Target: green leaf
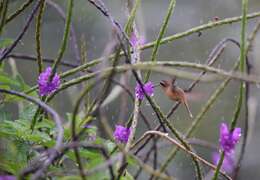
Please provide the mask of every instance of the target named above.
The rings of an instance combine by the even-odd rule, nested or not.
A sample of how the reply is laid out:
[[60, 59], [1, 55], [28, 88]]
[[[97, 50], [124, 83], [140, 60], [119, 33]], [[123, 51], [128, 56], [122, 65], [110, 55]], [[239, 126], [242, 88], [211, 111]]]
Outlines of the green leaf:
[[137, 166], [138, 164], [135, 159], [129, 156], [127, 156], [127, 161], [129, 165], [133, 166]]
[[12, 44], [14, 40], [9, 38], [4, 38], [6, 39], [0, 39], [0, 48], [4, 48]]
[[2, 120], [6, 120], [11, 119], [11, 114], [5, 110], [4, 106], [2, 105], [0, 105], [0, 124]]
[[112, 153], [116, 147], [115, 143], [111, 142], [113, 141], [108, 140], [104, 142], [106, 143], [105, 144], [107, 148], [109, 153]]
[[133, 176], [126, 170], [124, 175], [120, 177], [120, 180], [134, 180]]
[[28, 105], [23, 108], [23, 109], [19, 114], [19, 119], [30, 120], [32, 119], [36, 111], [37, 107], [36, 105], [31, 103], [31, 104]]
[[56, 142], [52, 139], [50, 137], [46, 132], [43, 132], [36, 130], [32, 133], [30, 127], [30, 121], [21, 120], [17, 120], [15, 121], [3, 121], [0, 125], [0, 137], [11, 137], [16, 138], [23, 141], [41, 145], [49, 147], [53, 146], [55, 143]]
[[5, 143], [2, 146], [2, 150], [0, 153], [0, 160], [1, 158], [0, 165], [0, 169], [13, 174], [17, 174], [22, 169], [26, 167], [27, 161], [27, 155], [29, 151], [30, 146], [27, 144], [18, 140], [11, 140], [10, 138], [8, 139], [0, 140]]
[[[29, 89], [30, 87], [24, 81], [20, 75], [17, 75], [15, 78], [11, 77], [10, 76], [10, 75], [4, 72], [2, 68], [0, 70], [0, 88], [7, 89], [9, 90], [10, 89], [17, 91], [25, 91]], [[15, 101], [19, 101], [24, 99], [14, 96], [5, 94], [4, 97], [5, 102]], [[36, 95], [36, 92], [33, 93], [29, 95]]]

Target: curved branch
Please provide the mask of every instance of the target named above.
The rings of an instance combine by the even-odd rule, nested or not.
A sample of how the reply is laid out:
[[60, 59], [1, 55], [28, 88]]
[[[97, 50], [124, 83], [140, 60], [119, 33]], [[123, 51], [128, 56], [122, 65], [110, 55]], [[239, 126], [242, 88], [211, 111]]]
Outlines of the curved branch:
[[32, 11], [28, 18], [24, 27], [16, 38], [15, 40], [10, 47], [4, 50], [3, 54], [0, 55], [0, 62], [2, 62], [7, 56], [17, 45], [22, 38], [25, 34], [29, 27], [38, 9], [41, 3], [41, 0], [38, 0], [38, 1], [35, 6], [34, 6]]
[[50, 113], [52, 116], [54, 121], [55, 121], [58, 133], [57, 135], [56, 144], [54, 148], [59, 151], [63, 145], [63, 130], [62, 121], [58, 113], [49, 106], [38, 99], [35, 98], [19, 92], [11, 90], [1, 89], [0, 87], [0, 92], [6, 94], [8, 94], [20, 97], [33, 103], [41, 107], [46, 111]]
[[[135, 146], [147, 137], [147, 136], [152, 135], [156, 135], [166, 139], [172, 143], [177, 146], [181, 149], [195, 158], [211, 168], [211, 169], [215, 170], [216, 168], [217, 167], [203, 158], [199, 156], [182, 145], [172, 138], [168, 136], [168, 133], [163, 133], [159, 131], [148, 131], [144, 133], [142, 137], [141, 136], [133, 146]], [[220, 171], [221, 174], [227, 178], [227, 179], [232, 180], [232, 178], [225, 173], [226, 172]]]

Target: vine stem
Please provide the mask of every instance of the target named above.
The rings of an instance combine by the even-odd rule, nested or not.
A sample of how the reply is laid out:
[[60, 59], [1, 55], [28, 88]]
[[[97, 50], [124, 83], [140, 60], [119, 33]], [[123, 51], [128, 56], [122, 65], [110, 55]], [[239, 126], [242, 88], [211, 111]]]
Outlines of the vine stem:
[[24, 5], [23, 3], [19, 8], [20, 9], [16, 9], [18, 10], [16, 11], [7, 17], [5, 24], [9, 23], [11, 21], [20, 14], [28, 7], [30, 6], [30, 4], [35, 0], [29, 0], [25, 2], [24, 1]]
[[45, 111], [49, 112], [52, 116], [54, 121], [55, 121], [58, 133], [57, 134], [57, 138], [56, 142], [55, 149], [59, 151], [62, 148], [63, 144], [63, 130], [62, 121], [58, 113], [46, 104], [38, 99], [35, 98], [22, 93], [11, 90], [1, 89], [0, 87], [0, 92], [3, 93], [12, 95], [20, 97], [29, 101], [33, 103], [42, 107]]
[[4, 60], [13, 49], [17, 46], [19, 42], [25, 34], [29, 27], [37, 11], [38, 10], [41, 3], [41, 0], [38, 0], [38, 1], [33, 8], [33, 9], [29, 16], [28, 17], [25, 25], [19, 34], [11, 45], [7, 49], [6, 48], [2, 54], [0, 54], [0, 63]]
[[[248, 144], [249, 123], [249, 110], [250, 106], [249, 102], [250, 92], [250, 86], [247, 82], [246, 84], [245, 95], [246, 106], [245, 111], [245, 121], [242, 145], [241, 144], [241, 149], [236, 166], [235, 171], [234, 169], [234, 174], [233, 178], [236, 179], [237, 179], [238, 174], [242, 164], [242, 160], [243, 160], [246, 149], [246, 145]], [[253, 31], [251, 35], [250, 35], [248, 39], [248, 43], [246, 47], [246, 53], [245, 53], [247, 56], [249, 49], [253, 48], [252, 47], [252, 44], [256, 36], [256, 35], [260, 28], [260, 22], [258, 22]], [[246, 65], [247, 73], [250, 74], [253, 66], [252, 65], [247, 58], [246, 63]]]
[[38, 70], [39, 74], [42, 72], [43, 68], [43, 62], [41, 52], [41, 30], [42, 18], [44, 11], [45, 4], [45, 0], [41, 0], [41, 2], [39, 3], [41, 3], [39, 8], [40, 8], [37, 19], [36, 24], [36, 32], [35, 36], [36, 42], [37, 61], [38, 63]]
[[73, 8], [74, 0], [68, 0], [68, 4], [67, 6], [68, 12], [66, 18], [64, 33], [62, 43], [58, 53], [58, 55], [54, 63], [53, 62], [52, 70], [52, 74], [50, 78], [51, 79], [52, 79], [56, 72], [58, 66], [63, 56], [67, 46], [67, 43], [70, 31], [71, 23]]
[[[189, 150], [189, 149], [182, 145], [174, 139], [170, 137], [169, 137], [168, 133], [164, 133], [159, 131], [155, 131], [151, 130], [144, 133], [136, 142], [132, 147], [136, 146], [138, 144], [142, 141], [148, 136], [155, 135], [159, 136], [169, 141], [173, 144], [177, 146], [177, 147], [181, 149], [195, 158], [211, 168], [212, 169], [217, 169], [217, 167], [206, 160], [195, 153]], [[220, 171], [222, 175], [226, 177], [226, 178], [231, 180], [232, 178], [230, 177], [225, 173], [221, 171]]]
[[[168, 24], [170, 18], [173, 13], [176, 3], [176, 0], [170, 0], [170, 1], [167, 12], [162, 25], [157, 39], [156, 39], [155, 43], [153, 47], [151, 58], [151, 61], [154, 62], [156, 61], [157, 54], [160, 46], [161, 44], [162, 39], [166, 31]], [[151, 73], [151, 71], [148, 71], [146, 75], [144, 80], [146, 81], [144, 82], [147, 82]]]
[[[246, 32], [247, 18], [246, 18], [248, 6], [248, 0], [242, 0], [242, 17], [241, 28], [240, 39], [241, 43], [240, 52], [240, 61], [239, 68], [242, 74], [244, 72], [245, 68], [246, 53], [245, 52], [246, 46], [245, 41], [246, 43]], [[245, 84], [244, 82], [240, 82], [239, 97], [236, 108], [233, 118], [231, 122], [231, 126], [230, 130], [233, 131], [236, 126], [241, 110], [243, 104], [243, 100], [245, 91]], [[226, 153], [222, 152], [220, 158], [220, 160], [217, 165], [217, 168], [214, 173], [212, 180], [217, 180], [219, 172], [220, 167], [221, 168], [224, 158], [225, 154]]]

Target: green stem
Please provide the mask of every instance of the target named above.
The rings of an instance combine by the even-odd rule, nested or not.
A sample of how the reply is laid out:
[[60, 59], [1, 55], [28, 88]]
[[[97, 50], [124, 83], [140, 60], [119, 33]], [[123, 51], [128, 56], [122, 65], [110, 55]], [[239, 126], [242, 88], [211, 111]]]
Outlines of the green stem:
[[[248, 6], [248, 0], [242, 0], [242, 16], [241, 29], [240, 42], [241, 40], [240, 55], [240, 71], [241, 73], [245, 72], [245, 68], [246, 52], [245, 54], [246, 46], [246, 29], [247, 21], [246, 17]], [[232, 131], [235, 127], [240, 114], [243, 102], [243, 100], [245, 92], [245, 83], [243, 82], [240, 83], [239, 97], [236, 108], [231, 124], [231, 129]]]
[[[52, 73], [50, 77], [49, 78], [50, 81], [54, 76], [56, 72], [58, 66], [64, 54], [66, 48], [69, 35], [71, 22], [73, 6], [73, 0], [68, 0], [68, 11], [66, 19], [65, 28], [63, 37], [62, 44], [59, 51], [57, 59], [56, 58], [52, 67]], [[35, 126], [38, 115], [42, 114], [40, 113], [36, 113], [33, 120], [34, 122], [34, 124], [32, 124], [32, 129]], [[39, 112], [43, 112], [38, 108], [36, 112], [41, 111]]]
[[22, 5], [22, 6], [18, 8], [20, 9], [18, 9], [12, 14], [7, 17], [5, 24], [9, 23], [11, 21], [26, 9], [34, 0], [29, 0], [23, 4]]
[[218, 175], [222, 165], [225, 157], [225, 153], [222, 151], [220, 155], [220, 158], [218, 162], [217, 167], [214, 174], [212, 178], [212, 180], [217, 180], [218, 179]]
[[[169, 20], [174, 10], [175, 4], [176, 4], [176, 0], [171, 0], [168, 8], [167, 13], [160, 30], [157, 40], [156, 40], [152, 51], [151, 60], [152, 62], [156, 61], [156, 58], [159, 48], [161, 44], [162, 39], [166, 31], [166, 29], [168, 25]], [[151, 73], [151, 71], [148, 71], [144, 79], [145, 82], [147, 82]]]
[[0, 36], [2, 34], [3, 28], [5, 24], [6, 20], [7, 13], [8, 9], [8, 6], [9, 0], [3, 0], [3, 10], [1, 15], [0, 13], [1, 16], [0, 17], [3, 17], [1, 18], [0, 27]]
[[38, 67], [39, 75], [42, 71], [43, 67], [43, 63], [41, 53], [41, 27], [43, 12], [44, 12], [45, 0], [41, 0], [41, 3], [39, 9], [40, 7], [36, 23], [36, 33], [35, 37], [36, 41], [36, 47], [37, 57]]
[[142, 0], [136, 0], [136, 1], [132, 9], [127, 22], [125, 26], [125, 32], [129, 35], [132, 25], [133, 26], [137, 10], [140, 5], [141, 1]]
[[[182, 38], [198, 32], [201, 32], [205, 30], [210, 29], [224, 25], [233, 23], [241, 21], [242, 17], [243, 16], [239, 16], [237, 17], [227, 18], [222, 20], [211, 22], [192, 28], [183, 32], [178, 33], [174, 35], [166, 37], [161, 40], [161, 44], [166, 44], [172, 42], [173, 40], [180, 39]], [[247, 15], [246, 18], [247, 19], [255, 18], [260, 16], [260, 12], [256, 12]], [[153, 47], [156, 43], [156, 41], [153, 41], [153, 42], [146, 44], [142, 47], [139, 49], [147, 49]]]
[[63, 37], [62, 44], [59, 50], [58, 56], [55, 61], [52, 67], [52, 69], [53, 69], [51, 78], [53, 78], [54, 75], [61, 60], [63, 56], [66, 49], [69, 36], [71, 23], [72, 15], [73, 6], [74, 0], [68, 0], [68, 4], [67, 6], [68, 12], [66, 17], [65, 28]]

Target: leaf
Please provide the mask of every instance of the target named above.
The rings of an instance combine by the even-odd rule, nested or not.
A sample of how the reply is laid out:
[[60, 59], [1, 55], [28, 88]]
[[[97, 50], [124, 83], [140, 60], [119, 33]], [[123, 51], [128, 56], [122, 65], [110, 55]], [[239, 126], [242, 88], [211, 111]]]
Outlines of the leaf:
[[[28, 90], [30, 87], [24, 81], [20, 75], [17, 75], [15, 78], [11, 77], [10, 76], [10, 75], [6, 73], [1, 69], [0, 70], [0, 88], [7, 89], [9, 90], [10, 89], [17, 91], [21, 91], [22, 92]], [[21, 98], [16, 96], [5, 94], [4, 97], [5, 102], [17, 101], [24, 100]], [[34, 92], [29, 95], [36, 95], [36, 92]]]
[[6, 139], [3, 139], [4, 143], [2, 146], [2, 152], [0, 152], [0, 160], [1, 158], [0, 165], [0, 169], [13, 174], [17, 174], [22, 169], [26, 167], [27, 161], [27, 155], [29, 151], [30, 146], [27, 144], [18, 140], [12, 140], [12, 142], [10, 138]]
[[111, 142], [113, 141], [107, 140], [105, 143], [106, 146], [109, 152], [110, 153], [111, 153], [115, 150], [116, 146], [115, 143]]
[[123, 176], [120, 177], [120, 180], [134, 180], [133, 176], [126, 170]]
[[53, 146], [55, 143], [56, 142], [52, 139], [50, 137], [47, 133], [36, 130], [32, 133], [31, 132], [30, 125], [30, 121], [21, 120], [17, 120], [15, 121], [3, 121], [0, 125], [0, 137], [8, 137], [13, 136], [11, 137], [16, 138], [23, 141], [41, 145], [49, 147]]
[[12, 44], [14, 40], [9, 38], [4, 38], [6, 39], [0, 39], [0, 48], [4, 48]]
[[127, 156], [127, 161], [129, 165], [134, 166], [134, 167], [138, 165], [138, 164], [135, 159], [129, 156]]
[[32, 119], [36, 111], [37, 107], [35, 104], [30, 103], [30, 104], [24, 107], [23, 110], [24, 111], [21, 111], [19, 115], [19, 119], [30, 120]]
[[12, 89], [16, 89], [19, 88], [20, 85], [19, 82], [18, 82], [14, 79], [9, 77], [7, 77], [11, 75], [4, 74], [0, 74], [0, 86], [6, 85]]
[[12, 119], [11, 118], [11, 114], [5, 110], [6, 109], [2, 106], [4, 105], [0, 105], [0, 124], [2, 120]]

